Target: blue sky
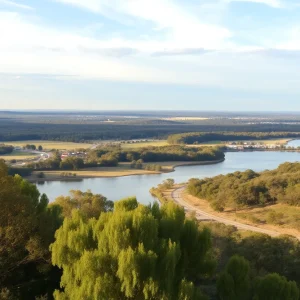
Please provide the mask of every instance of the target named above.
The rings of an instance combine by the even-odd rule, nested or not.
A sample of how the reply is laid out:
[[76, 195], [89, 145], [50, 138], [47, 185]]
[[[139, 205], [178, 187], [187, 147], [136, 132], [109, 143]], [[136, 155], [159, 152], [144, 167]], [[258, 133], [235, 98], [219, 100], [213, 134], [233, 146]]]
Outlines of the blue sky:
[[258, 110], [300, 110], [300, 0], [111, 0], [0, 0], [0, 109], [133, 109]]

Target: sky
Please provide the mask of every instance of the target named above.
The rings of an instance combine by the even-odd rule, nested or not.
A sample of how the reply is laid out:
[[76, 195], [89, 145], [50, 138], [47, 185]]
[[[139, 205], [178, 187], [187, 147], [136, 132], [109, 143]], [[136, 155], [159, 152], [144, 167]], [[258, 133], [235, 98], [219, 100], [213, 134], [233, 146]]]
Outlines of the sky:
[[62, 109], [105, 110], [109, 109], [164, 110], [190, 110], [267, 111], [300, 111], [300, 0], [0, 0], [0, 109]]

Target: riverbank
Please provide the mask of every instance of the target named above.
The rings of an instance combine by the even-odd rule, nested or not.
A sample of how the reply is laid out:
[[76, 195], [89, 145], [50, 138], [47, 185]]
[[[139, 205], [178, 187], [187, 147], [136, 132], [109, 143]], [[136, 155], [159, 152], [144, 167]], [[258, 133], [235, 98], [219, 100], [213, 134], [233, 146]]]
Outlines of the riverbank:
[[[44, 177], [40, 178], [38, 177], [41, 171], [36, 171], [32, 173], [32, 175], [27, 177], [26, 179], [31, 182], [59, 181], [77, 181], [82, 179], [93, 178], [103, 178], [122, 177], [126, 176], [147, 175], [160, 174], [174, 172], [177, 167], [181, 166], [204, 165], [217, 164], [222, 162], [226, 159], [220, 159], [222, 160], [208, 161], [201, 161], [197, 162], [193, 161], [189, 162], [168, 162], [146, 163], [145, 165], [149, 164], [153, 164], [160, 165], [163, 169], [160, 171], [151, 171], [143, 169], [134, 169], [130, 168], [130, 163], [121, 163], [116, 167], [104, 167], [90, 168], [74, 171], [65, 171], [61, 170], [55, 171], [43, 171]], [[66, 173], [70, 173], [71, 174], [66, 176]]]

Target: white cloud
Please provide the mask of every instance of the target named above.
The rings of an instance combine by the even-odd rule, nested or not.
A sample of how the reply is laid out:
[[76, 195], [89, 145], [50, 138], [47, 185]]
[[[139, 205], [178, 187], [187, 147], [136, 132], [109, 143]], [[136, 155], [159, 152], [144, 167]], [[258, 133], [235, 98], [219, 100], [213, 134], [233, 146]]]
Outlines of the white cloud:
[[[117, 7], [114, 13], [119, 15], [124, 14], [152, 22], [154, 27], [164, 28], [167, 34], [159, 39], [142, 38], [132, 40], [121, 38], [99, 39], [80, 31], [72, 30], [64, 31], [59, 28], [44, 26], [26, 18], [18, 13], [0, 12], [0, 60], [1, 72], [22, 76], [26, 74], [51, 74], [57, 76], [65, 75], [81, 79], [101, 79], [129, 81], [188, 84], [235, 89], [266, 90], [295, 90], [299, 89], [298, 69], [292, 62], [280, 61], [270, 55], [258, 55], [255, 50], [264, 50], [258, 47], [242, 47], [227, 42], [231, 34], [227, 29], [209, 24], [204, 24], [195, 16], [166, 0], [152, 0], [153, 7], [142, 0], [143, 5], [132, 6], [137, 0], [122, 2], [118, 0], [107, 3], [105, 7], [99, 6], [99, 1], [87, 1], [71, 0], [79, 5], [86, 3], [90, 9], [97, 12], [108, 11], [112, 14], [113, 6]], [[294, 47], [297, 42], [297, 31], [291, 35], [289, 41], [294, 40]], [[151, 54], [162, 54], [155, 56]]]
[[23, 9], [28, 10], [33, 10], [33, 7], [26, 5], [15, 2], [8, 0], [0, 0], [0, 4], [3, 4], [11, 7]]
[[232, 36], [228, 29], [212, 24], [203, 23], [198, 19], [196, 15], [187, 12], [185, 6], [176, 4], [170, 0], [109, 0], [56, 0], [56, 1], [77, 6], [109, 17], [113, 19], [130, 18], [137, 20], [145, 20], [153, 23], [153, 29], [164, 29], [169, 32], [165, 37], [166, 44], [165, 47], [170, 47], [171, 49], [178, 48], [183, 46], [189, 48], [199, 48], [204, 47], [210, 49], [226, 45], [226, 40]]
[[230, 2], [249, 2], [262, 4], [267, 5], [274, 8], [280, 8], [284, 7], [284, 4], [279, 0], [224, 0], [229, 3]]

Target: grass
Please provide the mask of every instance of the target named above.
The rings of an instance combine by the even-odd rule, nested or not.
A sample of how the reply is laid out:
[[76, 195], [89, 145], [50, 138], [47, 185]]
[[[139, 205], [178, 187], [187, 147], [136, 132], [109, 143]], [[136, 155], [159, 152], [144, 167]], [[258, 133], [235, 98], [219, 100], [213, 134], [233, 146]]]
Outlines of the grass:
[[[212, 214], [218, 216], [232, 220], [242, 223], [251, 225], [280, 232], [282, 234], [287, 234], [295, 236], [299, 236], [300, 228], [300, 222], [299, 218], [300, 212], [300, 207], [296, 207], [290, 206], [283, 204], [278, 204], [262, 207], [252, 207], [241, 209], [236, 212], [234, 209], [228, 208], [223, 212], [217, 212], [212, 209], [208, 201], [203, 199], [200, 199], [190, 195], [186, 191], [184, 194], [184, 199], [195, 207]], [[275, 218], [270, 218], [270, 215], [275, 215]]]
[[300, 208], [298, 207], [289, 206], [284, 204], [277, 204], [269, 206], [260, 208], [251, 208], [240, 211], [235, 214], [239, 219], [243, 219], [256, 224], [267, 224], [272, 225], [279, 226], [283, 228], [292, 228], [300, 231], [300, 221], [299, 217], [300, 213]]
[[287, 138], [285, 139], [279, 139], [265, 140], [257, 141], [262, 143], [265, 144], [277, 144], [284, 145], [292, 139]]
[[17, 146], [22, 147], [26, 145], [27, 144], [32, 144], [37, 146], [37, 148], [40, 144], [42, 146], [44, 150], [50, 150], [54, 149], [61, 150], [69, 150], [81, 148], [88, 148], [92, 146], [92, 144], [80, 143], [64, 142], [54, 141], [34, 140], [28, 140], [26, 141], [21, 141], [5, 142], [5, 144], [10, 145], [17, 147]]
[[[41, 180], [62, 180], [68, 178], [61, 175], [63, 173], [69, 173], [76, 174], [76, 176], [69, 176], [74, 179], [78, 178], [82, 178], [105, 177], [116, 177], [133, 175], [152, 174], [157, 174], [157, 172], [140, 169], [131, 169], [129, 163], [123, 163], [116, 167], [99, 167], [84, 169], [76, 171], [70, 170], [66, 171], [62, 170], [54, 171], [44, 171], [45, 178]], [[41, 172], [33, 172], [31, 179], [36, 178], [36, 175]]]
[[123, 149], [136, 149], [146, 147], [154, 147], [165, 146], [170, 145], [167, 142], [167, 140], [159, 140], [157, 141], [142, 142], [132, 143], [123, 143], [122, 146]]
[[13, 151], [12, 153], [4, 155], [0, 155], [0, 159], [3, 159], [7, 161], [10, 160], [23, 160], [31, 158], [38, 155], [31, 153], [27, 152]]

